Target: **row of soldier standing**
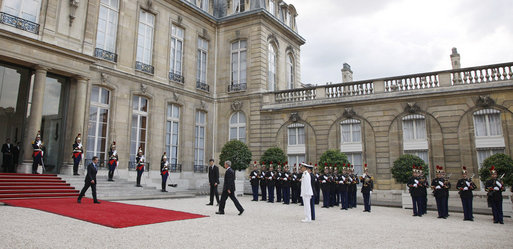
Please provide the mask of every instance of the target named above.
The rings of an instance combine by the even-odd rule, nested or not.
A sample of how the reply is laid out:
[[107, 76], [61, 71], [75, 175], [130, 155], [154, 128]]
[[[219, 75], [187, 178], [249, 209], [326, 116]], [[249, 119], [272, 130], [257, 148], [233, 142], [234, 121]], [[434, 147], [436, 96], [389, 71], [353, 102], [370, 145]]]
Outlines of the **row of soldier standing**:
[[[357, 185], [362, 181], [362, 186], [361, 191], [364, 198], [364, 211], [370, 212], [370, 195], [373, 189], [373, 178], [368, 174], [367, 165], [365, 165], [364, 174], [359, 177], [354, 173], [354, 167], [349, 164], [344, 164], [338, 167], [336, 165], [330, 166], [326, 163], [321, 174], [316, 163], [312, 177], [313, 200], [316, 204], [320, 204], [320, 195], [322, 189], [323, 200], [322, 207], [327, 208], [341, 205], [341, 209], [345, 210], [356, 207], [357, 197]], [[253, 201], [258, 201], [258, 187], [260, 187], [261, 193], [261, 201], [274, 202], [274, 195], [276, 190], [276, 201], [284, 204], [295, 203], [302, 203], [300, 190], [301, 182], [301, 175], [296, 164], [292, 168], [291, 173], [288, 163], [277, 164], [275, 171], [272, 161], [267, 169], [264, 163], [258, 170], [258, 165], [254, 161], [253, 169], [249, 175], [253, 196]]]

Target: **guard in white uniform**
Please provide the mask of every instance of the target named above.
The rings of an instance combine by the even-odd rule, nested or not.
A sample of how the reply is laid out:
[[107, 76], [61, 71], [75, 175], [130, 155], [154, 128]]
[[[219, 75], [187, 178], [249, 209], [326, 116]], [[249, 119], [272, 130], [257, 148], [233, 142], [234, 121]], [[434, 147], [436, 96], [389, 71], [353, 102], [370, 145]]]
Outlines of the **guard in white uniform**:
[[310, 222], [312, 221], [310, 201], [313, 195], [313, 193], [310, 174], [307, 169], [307, 167], [309, 168], [313, 168], [312, 166], [304, 163], [301, 163], [302, 167], [301, 168], [302, 172], [301, 185], [301, 196], [303, 199], [304, 207], [305, 219], [302, 220], [302, 222]]

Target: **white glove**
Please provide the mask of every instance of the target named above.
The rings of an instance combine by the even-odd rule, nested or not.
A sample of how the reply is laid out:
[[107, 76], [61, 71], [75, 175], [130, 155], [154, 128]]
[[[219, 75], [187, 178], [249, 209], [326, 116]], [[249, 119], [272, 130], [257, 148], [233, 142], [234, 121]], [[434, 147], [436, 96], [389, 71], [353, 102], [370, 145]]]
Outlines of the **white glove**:
[[252, 176], [252, 179], [255, 179], [255, 176]]
[[441, 189], [441, 187], [440, 186], [436, 186], [436, 189]]
[[372, 194], [372, 191], [370, 191], [370, 194]]
[[415, 187], [417, 187], [417, 184], [412, 185]]
[[468, 187], [464, 187], [463, 190], [466, 190], [464, 191], [468, 190]]
[[418, 184], [420, 182], [417, 180], [415, 180], [415, 184]]
[[438, 182], [440, 186], [443, 186], [445, 184], [441, 181]]
[[466, 184], [469, 188], [470, 186], [470, 182], [466, 181]]
[[494, 190], [499, 191], [499, 187], [494, 187]]
[[496, 181], [496, 184], [499, 188], [503, 186], [502, 185], [499, 181]]

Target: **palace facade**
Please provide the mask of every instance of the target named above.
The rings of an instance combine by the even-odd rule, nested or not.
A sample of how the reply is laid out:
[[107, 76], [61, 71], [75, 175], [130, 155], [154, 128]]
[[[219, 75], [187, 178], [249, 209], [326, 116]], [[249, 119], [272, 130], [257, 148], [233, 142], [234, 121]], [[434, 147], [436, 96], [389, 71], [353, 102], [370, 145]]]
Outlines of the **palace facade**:
[[361, 173], [362, 164], [367, 164], [379, 190], [403, 189], [391, 177], [390, 169], [394, 160], [404, 153], [416, 154], [428, 163], [432, 173], [434, 165], [445, 165], [449, 173], [459, 174], [462, 164], [476, 174], [484, 159], [495, 153], [513, 154], [513, 62], [460, 69], [458, 53], [454, 48], [452, 55], [453, 69], [449, 70], [353, 82], [350, 67], [346, 64], [342, 70], [343, 83], [314, 86], [302, 85], [300, 77], [300, 47], [306, 42], [297, 31], [295, 7], [280, 0], [89, 0], [0, 0], [0, 142], [9, 137], [14, 142], [21, 142], [23, 164], [18, 167], [18, 172], [29, 172], [31, 164], [31, 143], [39, 129], [46, 147], [45, 166], [49, 172], [70, 174], [72, 144], [77, 134], [82, 133], [87, 161], [96, 154], [104, 161], [110, 144], [116, 140], [120, 161], [118, 177], [130, 177], [137, 148], [141, 147], [149, 163], [148, 169], [157, 182], [161, 154], [166, 151], [174, 170], [184, 178], [202, 178], [209, 158], [218, 158], [223, 145], [233, 138], [247, 143], [257, 161], [267, 148], [277, 145], [287, 153], [289, 162], [316, 162], [326, 149], [341, 149]]

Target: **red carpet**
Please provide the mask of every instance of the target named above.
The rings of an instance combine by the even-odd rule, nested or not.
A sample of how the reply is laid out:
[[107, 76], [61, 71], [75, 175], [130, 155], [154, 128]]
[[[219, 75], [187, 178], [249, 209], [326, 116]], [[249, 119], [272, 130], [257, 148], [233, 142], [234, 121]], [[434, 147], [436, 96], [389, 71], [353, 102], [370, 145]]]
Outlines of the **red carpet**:
[[93, 200], [88, 198], [83, 198], [81, 204], [76, 203], [76, 198], [41, 198], [37, 199], [5, 199], [0, 201], [12, 206], [31, 208], [65, 216], [114, 228], [120, 228], [179, 220], [199, 218], [207, 216], [195, 214], [143, 206], [104, 201], [101, 201], [101, 204], [93, 204]]

